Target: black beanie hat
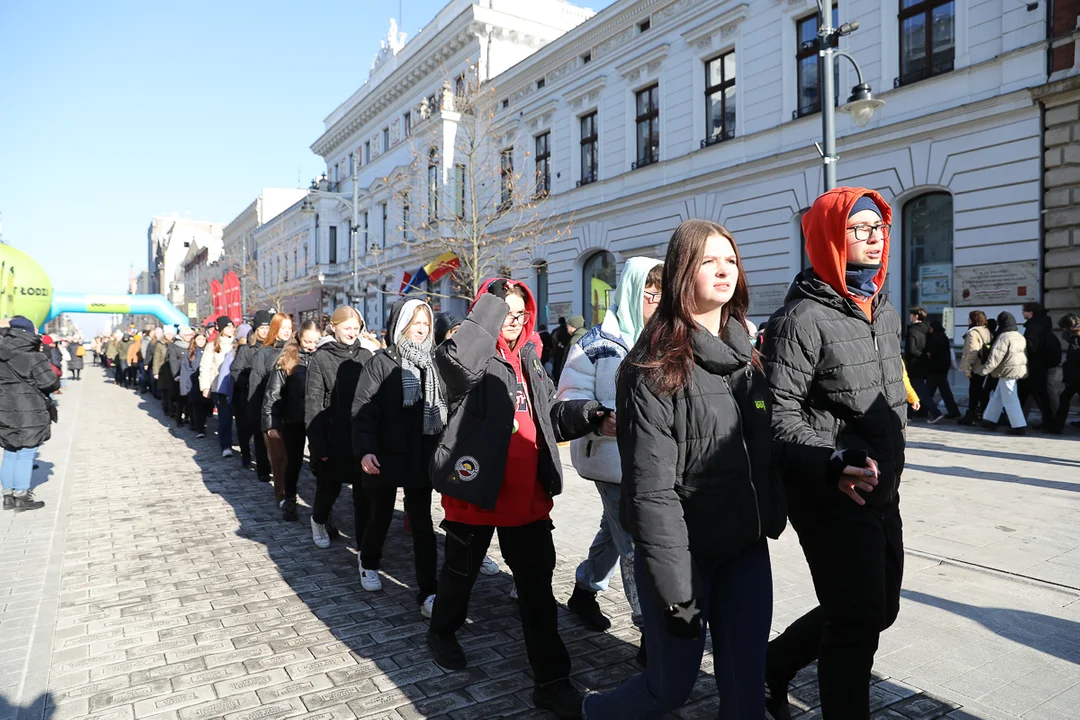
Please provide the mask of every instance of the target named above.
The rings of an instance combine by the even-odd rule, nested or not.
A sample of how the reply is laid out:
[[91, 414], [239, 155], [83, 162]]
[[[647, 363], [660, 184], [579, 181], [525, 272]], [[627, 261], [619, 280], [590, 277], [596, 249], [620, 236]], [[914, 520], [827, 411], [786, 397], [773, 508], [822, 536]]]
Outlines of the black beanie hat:
[[233, 324], [231, 319], [226, 315], [222, 315], [217, 318], [216, 323], [219, 334], [227, 327]]
[[270, 311], [263, 309], [264, 310], [259, 310], [255, 313], [254, 320], [252, 324], [253, 329], [257, 329], [262, 326], [266, 325], [267, 326], [271, 323], [272, 317]]

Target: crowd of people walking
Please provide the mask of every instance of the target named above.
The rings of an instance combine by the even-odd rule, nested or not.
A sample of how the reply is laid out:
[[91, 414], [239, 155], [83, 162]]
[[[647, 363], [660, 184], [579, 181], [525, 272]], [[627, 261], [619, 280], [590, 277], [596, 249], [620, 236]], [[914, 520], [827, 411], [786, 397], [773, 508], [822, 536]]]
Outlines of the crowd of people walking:
[[[1007, 311], [993, 320], [972, 311], [958, 366], [969, 380], [969, 406], [962, 416], [947, 379], [956, 362], [947, 328], [921, 308], [912, 308], [906, 333], [896, 309], [881, 292], [888, 270], [892, 210], [879, 194], [860, 188], [838, 188], [820, 196], [802, 219], [810, 267], [795, 278], [783, 306], [759, 332], [747, 322], [750, 292], [736, 240], [721, 224], [687, 219], [673, 233], [664, 260], [629, 257], [602, 322], [589, 330], [577, 315], [549, 332], [537, 328], [538, 306], [527, 284], [504, 277], [483, 282], [465, 318], [434, 312], [426, 301], [406, 296], [392, 305], [381, 341], [351, 306], [294, 328], [290, 315], [263, 308], [241, 325], [222, 315], [209, 329], [171, 328], [94, 339], [88, 348], [117, 385], [153, 395], [167, 418], [203, 439], [213, 416], [221, 457], [233, 457], [269, 483], [284, 522], [298, 521], [297, 487], [306, 452], [316, 483], [309, 519], [314, 547], [326, 549], [340, 536], [331, 513], [344, 485], [350, 485], [359, 585], [367, 592], [381, 591], [384, 547], [400, 488], [413, 546], [416, 609], [430, 621], [426, 640], [437, 664], [452, 671], [467, 667], [470, 658], [458, 640], [478, 574], [500, 571], [486, 553], [495, 536], [513, 579], [537, 706], [564, 718], [661, 718], [687, 701], [700, 671], [709, 628], [721, 718], [789, 718], [787, 687], [798, 671], [816, 660], [824, 718], [869, 718], [869, 682], [879, 636], [898, 616], [904, 556], [899, 498], [908, 414], [994, 428], [1003, 411], [1014, 433], [1024, 432], [1024, 398], [1034, 399], [1049, 433], [1063, 430], [1071, 400], [1080, 390], [1080, 323], [1074, 314], [1062, 318], [1065, 387], [1054, 410], [1047, 377], [1062, 360], [1062, 347], [1038, 304], [1024, 305], [1025, 332]], [[600, 497], [599, 530], [577, 571], [568, 607], [591, 631], [611, 628], [598, 600], [618, 568], [634, 624], [641, 632], [638, 674], [610, 691], [583, 695], [569, 680], [571, 660], [559, 627], [553, 581], [556, 558], [551, 512], [564, 484], [558, 444], [566, 440], [576, 473], [594, 484]], [[0, 430], [5, 508], [32, 502], [22, 467], [49, 435], [47, 407], [60, 380], [26, 319], [13, 319], [0, 336]], [[767, 538], [778, 538], [790, 519], [809, 565], [819, 604], [771, 642], [772, 576]], [[437, 491], [443, 511], [443, 560], [440, 568], [431, 505]], [[85, 352], [67, 360], [77, 381]]]

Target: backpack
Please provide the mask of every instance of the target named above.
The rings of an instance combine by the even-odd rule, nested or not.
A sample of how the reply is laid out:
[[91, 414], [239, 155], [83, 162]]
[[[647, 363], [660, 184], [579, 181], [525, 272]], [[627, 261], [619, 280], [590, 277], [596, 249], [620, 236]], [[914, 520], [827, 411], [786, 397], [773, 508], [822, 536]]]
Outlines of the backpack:
[[1052, 331], [1044, 332], [1043, 351], [1046, 368], [1054, 368], [1060, 366], [1063, 349], [1061, 342], [1056, 333]]
[[86, 348], [81, 344], [76, 347], [75, 352], [75, 357], [84, 357], [86, 353]]
[[[992, 342], [992, 337], [990, 342], [986, 342], [982, 344], [977, 353], [978, 359], [981, 364], [985, 364], [989, 357], [991, 352]], [[975, 332], [975, 330], [973, 329], [968, 332]]]

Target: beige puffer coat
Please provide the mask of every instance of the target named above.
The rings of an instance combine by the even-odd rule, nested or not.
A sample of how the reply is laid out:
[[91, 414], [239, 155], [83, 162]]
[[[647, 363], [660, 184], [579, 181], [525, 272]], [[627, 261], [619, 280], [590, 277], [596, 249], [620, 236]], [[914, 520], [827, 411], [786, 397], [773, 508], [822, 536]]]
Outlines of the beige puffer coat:
[[959, 365], [959, 370], [965, 373], [980, 374], [984, 364], [979, 360], [979, 352], [984, 345], [992, 342], [992, 337], [989, 329], [983, 326], [973, 326], [965, 333], [963, 350]]
[[979, 372], [984, 375], [1006, 379], [1022, 379], [1027, 377], [1026, 339], [1019, 331], [1005, 331], [993, 343], [990, 355], [984, 366]]

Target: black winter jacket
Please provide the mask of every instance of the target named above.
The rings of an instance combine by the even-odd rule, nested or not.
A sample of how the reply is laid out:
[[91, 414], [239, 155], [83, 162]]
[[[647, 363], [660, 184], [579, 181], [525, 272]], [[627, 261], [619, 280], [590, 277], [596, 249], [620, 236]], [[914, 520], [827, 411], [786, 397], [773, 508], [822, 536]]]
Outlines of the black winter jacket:
[[879, 485], [865, 497], [870, 505], [883, 506], [894, 500], [905, 461], [906, 394], [902, 378], [899, 316], [883, 294], [873, 298], [872, 324], [851, 299], [843, 298], [809, 268], [798, 275], [789, 291], [784, 307], [771, 317], [765, 348], [767, 376], [774, 401], [772, 425], [776, 439], [782, 443], [788, 492], [792, 503], [807, 499], [806, 492], [845, 503], [854, 502], [840, 492], [827, 468], [835, 450], [864, 450], [879, 464]]
[[252, 361], [257, 350], [255, 344], [248, 344], [254, 342], [254, 335], [249, 335], [249, 342], [236, 347], [234, 359], [230, 367], [230, 375], [234, 385], [232, 405], [235, 412], [240, 409], [246, 412], [247, 402], [250, 389], [250, 377], [252, 366]]
[[[435, 489], [441, 493], [489, 511], [494, 510], [502, 487], [516, 408], [517, 377], [513, 367], [497, 355], [497, 339], [508, 311], [506, 302], [492, 294], [483, 294], [477, 300], [467, 318], [452, 337], [437, 347], [435, 361], [446, 390], [449, 418], [431, 462], [431, 478]], [[526, 380], [538, 431], [539, 460], [538, 479], [552, 498], [562, 492], [562, 467], [557, 445], [559, 440], [550, 417], [556, 389], [540, 363], [539, 351], [531, 340], [526, 340], [520, 351], [520, 365]], [[481, 471], [469, 482], [460, 481], [454, 466], [465, 456], [473, 458]]]
[[351, 462], [355, 459], [352, 450], [352, 406], [358, 380], [364, 365], [373, 357], [369, 351], [361, 347], [358, 339], [349, 347], [335, 340], [318, 347], [309, 364], [307, 372], [305, 400], [305, 418], [311, 458], [316, 461], [327, 458], [341, 462]]
[[[353, 423], [353, 451], [358, 459], [369, 453], [375, 454], [380, 465], [379, 475], [363, 475], [363, 487], [373, 489], [399, 487], [405, 488], [430, 487], [429, 466], [438, 436], [423, 436], [423, 398], [411, 407], [404, 407], [401, 364], [397, 347], [390, 347], [374, 354], [364, 367], [358, 382], [352, 407]], [[396, 325], [392, 320], [387, 326], [393, 329]], [[420, 378], [425, 379], [423, 369]], [[437, 372], [433, 364], [431, 371]]]
[[618, 377], [616, 394], [617, 434], [622, 470], [621, 518], [645, 564], [646, 570], [665, 607], [700, 597], [701, 589], [695, 568], [705, 568], [733, 557], [765, 536], [778, 537], [786, 523], [782, 489], [772, 467], [773, 444], [765, 376], [752, 370], [749, 337], [736, 320], [730, 320], [720, 339], [700, 326], [692, 339], [694, 363], [689, 384], [672, 395], [657, 394], [639, 370], [625, 364]]
[[1063, 383], [1068, 386], [1073, 387], [1080, 387], [1080, 327], [1064, 334], [1067, 342], [1067, 346], [1065, 360], [1063, 366]]
[[280, 367], [273, 367], [267, 380], [261, 412], [261, 431], [266, 432], [272, 429], [281, 429], [283, 425], [303, 425], [305, 418], [306, 381], [307, 369], [313, 354], [300, 350], [298, 354], [298, 364], [291, 375], [287, 375]]
[[928, 334], [926, 341], [927, 363], [926, 367], [927, 373], [937, 375], [946, 374], [951, 370], [952, 364], [953, 352], [950, 340], [945, 333], [936, 331]]
[[204, 352], [204, 348], [196, 347], [194, 355], [190, 360], [187, 352], [183, 355], [179, 382], [180, 388], [180, 392], [182, 396], [190, 397], [196, 402], [202, 401], [201, 391], [199, 383], [199, 367]]
[[168, 345], [164, 362], [159, 372], [158, 384], [161, 389], [172, 391], [177, 385], [177, 378], [180, 374], [183, 362], [190, 345], [178, 338]]
[[1024, 325], [1024, 335], [1026, 343], [1027, 362], [1028, 376], [1046, 376], [1050, 367], [1056, 367], [1060, 362], [1060, 357], [1052, 361], [1047, 356], [1048, 345], [1052, 340], [1048, 341], [1047, 336], [1053, 333], [1053, 326], [1049, 317], [1045, 315], [1036, 315], [1026, 321]]
[[247, 412], [249, 419], [257, 428], [261, 420], [264, 398], [268, 381], [280, 353], [285, 343], [281, 340], [269, 346], [264, 345], [259, 346], [251, 358], [251, 367], [249, 379]]
[[38, 447], [51, 437], [50, 419], [48, 411], [48, 395], [60, 388], [61, 380], [52, 370], [49, 362], [41, 351], [41, 339], [35, 333], [16, 328], [0, 329], [0, 446], [8, 450]]
[[907, 330], [904, 357], [904, 361], [909, 377], [924, 378], [930, 373], [930, 359], [928, 354], [929, 326], [925, 321], [907, 326]]

